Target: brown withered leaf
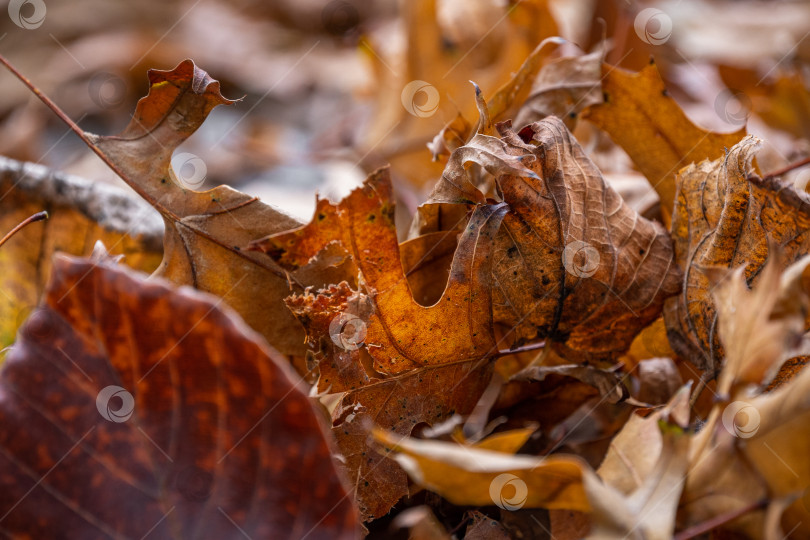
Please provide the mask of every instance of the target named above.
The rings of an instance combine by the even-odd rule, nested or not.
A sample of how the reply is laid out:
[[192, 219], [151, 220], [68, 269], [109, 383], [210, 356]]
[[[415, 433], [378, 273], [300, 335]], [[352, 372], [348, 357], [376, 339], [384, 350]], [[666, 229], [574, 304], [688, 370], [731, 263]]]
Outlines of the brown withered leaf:
[[691, 165], [680, 172], [672, 231], [677, 261], [685, 270], [681, 295], [668, 299], [664, 311], [670, 342], [677, 355], [689, 360], [709, 376], [714, 376], [724, 354], [717, 331], [717, 310], [709, 292], [712, 286], [707, 270], [712, 267], [733, 268], [745, 265], [745, 278], [749, 284], [755, 284], [772, 252], [769, 242], [777, 246], [783, 254], [782, 265], [789, 264], [810, 252], [810, 203], [806, 195], [774, 178], [760, 179], [750, 166], [759, 143], [756, 139], [749, 136], [729, 150], [725, 158]]
[[714, 287], [711, 293], [718, 312], [723, 315], [718, 317], [717, 332], [726, 355], [726, 359], [718, 381], [717, 392], [722, 396], [735, 394], [739, 389], [751, 386], [762, 388], [768, 386], [786, 360], [810, 352], [810, 347], [802, 338], [805, 331], [805, 320], [810, 310], [810, 302], [802, 288], [802, 275], [810, 264], [810, 255], [806, 255], [782, 272], [782, 254], [777, 247], [757, 277], [753, 291], [748, 288], [742, 267], [729, 271], [722, 271], [724, 279]]
[[291, 289], [302, 291], [305, 284], [320, 286], [347, 278], [342, 269], [325, 264], [290, 275], [264, 256], [243, 250], [250, 240], [300, 225], [297, 221], [250, 196], [223, 185], [204, 192], [193, 191], [193, 184], [201, 181], [204, 172], [193, 158], [189, 164], [196, 171], [187, 178], [173, 170], [170, 162], [173, 151], [197, 129], [215, 106], [236, 103], [221, 96], [219, 83], [189, 60], [185, 60], [171, 71], [149, 70], [150, 92], [139, 103], [128, 127], [118, 136], [101, 136], [82, 131], [26, 79], [6, 63], [47, 105], [55, 110], [94, 152], [162, 215], [165, 223], [164, 258], [156, 273], [178, 284], [188, 284], [221, 297], [283, 354], [304, 354], [304, 333], [297, 320], [282, 306]]
[[38, 304], [51, 269], [51, 256], [57, 251], [78, 255], [89, 255], [98, 239], [109, 246], [112, 253], [125, 255], [124, 263], [136, 269], [151, 272], [157, 268], [161, 260], [163, 228], [159, 216], [149, 205], [117, 188], [58, 173], [41, 166], [0, 158], [0, 230], [2, 235], [25, 218], [39, 211], [47, 211], [50, 217], [46, 222], [22, 229], [0, 249], [0, 320], [0, 349], [13, 343], [18, 328], [30, 315]]
[[24, 325], [0, 375], [0, 420], [4, 426], [0, 440], [0, 509], [3, 531], [15, 537], [55, 538], [67, 534], [81, 538], [156, 537], [234, 538], [244, 534], [264, 538], [292, 535], [325, 538], [354, 538], [357, 534], [356, 514], [333, 464], [320, 422], [285, 360], [215, 298], [187, 288], [176, 289], [161, 280], [149, 280], [107, 260], [78, 259], [61, 256], [54, 261], [54, 270], [42, 308]]
[[324, 249], [337, 244], [346, 251], [358, 274], [359, 291], [353, 291], [346, 282], [317, 291], [292, 296], [286, 301], [292, 313], [302, 321], [319, 370], [319, 392], [347, 392], [333, 412], [333, 430], [356, 489], [361, 511], [367, 519], [384, 515], [407, 491], [407, 477], [396, 463], [376, 453], [368, 440], [368, 426], [373, 423], [400, 435], [410, 435], [416, 424], [436, 424], [456, 414], [470, 414], [490, 379], [496, 344], [493, 332], [491, 301], [491, 244], [507, 205], [482, 205], [475, 209], [458, 243], [444, 291], [433, 306], [421, 306], [414, 298], [402, 266], [394, 221], [394, 203], [388, 168], [372, 173], [363, 185], [337, 204], [319, 200], [312, 222], [302, 227], [252, 242], [252, 247], [266, 252], [291, 272], [307, 264]]
[[667, 225], [672, 212], [676, 189], [675, 175], [684, 166], [707, 159], [716, 159], [722, 156], [725, 148], [729, 148], [740, 141], [745, 135], [745, 129], [727, 134], [708, 132], [694, 125], [668, 93], [655, 65], [651, 63], [639, 72], [634, 73], [606, 64], [602, 66], [602, 89], [605, 102], [593, 106], [584, 112], [583, 116], [607, 132], [616, 143], [626, 151], [660, 196], [662, 213]]
[[550, 338], [563, 356], [570, 359], [609, 358], [625, 350], [638, 332], [658, 315], [665, 298], [677, 292], [680, 276], [669, 237], [659, 224], [644, 219], [624, 203], [619, 195], [610, 187], [559, 118], [551, 117], [515, 132], [507, 125], [499, 124], [500, 138], [479, 134], [451, 155], [445, 172], [431, 195], [429, 203], [483, 203], [484, 195], [475, 187], [465, 165], [473, 162], [494, 175], [499, 194], [510, 208], [496, 237], [492, 267], [494, 319], [513, 330], [515, 345], [543, 337]]

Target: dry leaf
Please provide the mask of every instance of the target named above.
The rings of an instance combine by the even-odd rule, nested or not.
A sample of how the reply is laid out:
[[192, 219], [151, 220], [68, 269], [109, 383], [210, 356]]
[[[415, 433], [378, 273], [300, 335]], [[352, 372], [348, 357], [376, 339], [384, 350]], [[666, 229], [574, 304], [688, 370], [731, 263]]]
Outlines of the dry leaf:
[[[223, 186], [203, 192], [193, 191], [193, 185], [204, 178], [200, 157], [192, 156], [186, 161], [195, 171], [190, 175], [172, 170], [171, 161], [173, 151], [198, 128], [215, 106], [234, 104], [220, 94], [219, 84], [190, 60], [185, 60], [171, 71], [149, 70], [150, 94], [140, 100], [128, 127], [119, 136], [101, 136], [85, 132], [68, 120], [68, 125], [123, 179], [161, 214], [165, 222], [164, 259], [156, 274], [179, 284], [188, 284], [221, 297], [283, 354], [304, 354], [303, 331], [291, 313], [283, 308], [283, 299], [293, 289], [303, 290], [304, 285], [320, 285], [341, 280], [345, 275], [340, 268], [334, 268], [327, 264], [290, 275], [265, 257], [243, 250], [250, 240], [296, 226], [297, 222], [253, 197]], [[46, 101], [56, 111], [56, 106]]]
[[592, 474], [583, 475], [584, 484], [593, 509], [591, 531], [588, 538], [604, 540], [608, 539], [663, 540], [672, 538], [675, 528], [676, 513], [689, 461], [689, 450], [690, 438], [685, 431], [689, 423], [689, 386], [683, 388], [660, 413], [644, 420], [639, 430], [659, 443], [647, 451], [645, 456], [646, 466], [639, 467], [627, 453], [637, 454], [639, 449], [645, 448], [632, 431], [624, 436], [624, 431], [617, 436], [611, 447], [615, 455], [629, 459], [629, 464], [621, 460], [621, 464], [632, 468], [631, 475], [619, 475], [620, 481], [624, 481], [627, 476], [640, 483], [631, 491], [620, 490], [611, 485], [610, 476], [616, 477], [614, 462], [609, 461], [611, 453], [597, 472], [603, 481]]
[[[301, 268], [328, 246], [341, 245], [359, 274], [360, 291], [354, 292], [347, 283], [289, 298], [287, 304], [307, 329], [308, 343], [315, 353], [320, 375], [318, 387], [321, 392], [347, 392], [333, 412], [334, 432], [357, 490], [361, 510], [368, 519], [385, 514], [407, 491], [406, 476], [394, 462], [376, 454], [367, 441], [369, 420], [400, 435], [409, 435], [418, 423], [437, 424], [455, 414], [469, 415], [490, 379], [492, 366], [491, 356], [496, 352], [489, 295], [491, 275], [491, 243], [506, 209], [505, 205], [478, 206], [458, 244], [445, 290], [433, 306], [421, 306], [413, 297], [401, 263], [393, 216], [394, 206], [388, 169], [383, 169], [371, 175], [363, 185], [337, 204], [319, 200], [312, 222], [298, 229], [259, 240], [251, 245], [268, 253], [287, 269]], [[367, 354], [374, 364], [363, 361]]]
[[[736, 270], [717, 289], [718, 332], [728, 354], [718, 382], [719, 397], [704, 428], [692, 441], [689, 473], [679, 511], [679, 520], [685, 526], [697, 525], [716, 516], [743, 512], [744, 516], [725, 525], [729, 529], [745, 533], [750, 537], [781, 538], [787, 532], [797, 538], [808, 535], [810, 468], [807, 456], [810, 451], [810, 434], [807, 429], [810, 410], [807, 397], [810, 386], [810, 372], [803, 370], [775, 391], [760, 396], [765, 384], [783, 359], [793, 354], [801, 339], [809, 297], [798, 281], [810, 260], [806, 257], [781, 272], [782, 263], [777, 253], [764, 267], [751, 292], [747, 290], [741, 269]], [[782, 532], [774, 536], [783, 510]]]
[[54, 538], [68, 534], [74, 537], [177, 537], [234, 538], [246, 533], [254, 537], [304, 536], [323, 538], [356, 538], [356, 514], [334, 467], [319, 420], [284, 359], [215, 298], [187, 288], [175, 289], [160, 280], [149, 280], [107, 261], [57, 257], [43, 307], [24, 325], [0, 375], [0, 415], [3, 424], [0, 505], [4, 531], [14, 537]]
[[719, 368], [723, 353], [718, 337], [716, 307], [710, 296], [712, 284], [705, 270], [711, 267], [733, 268], [745, 265], [744, 276], [749, 283], [756, 284], [771, 253], [768, 242], [772, 242], [784, 252], [783, 263], [790, 263], [810, 251], [810, 207], [805, 195], [773, 178], [760, 179], [752, 170], [751, 163], [759, 142], [750, 136], [731, 149], [725, 158], [693, 165], [683, 170], [678, 179], [678, 192], [672, 229], [678, 263], [685, 269], [682, 294], [667, 300], [665, 315], [670, 343], [677, 354], [693, 363], [709, 376], [713, 376]]
[[499, 126], [501, 138], [479, 134], [451, 155], [447, 168], [431, 196], [430, 203], [484, 202], [484, 195], [476, 188], [464, 166], [471, 161], [494, 175], [500, 196], [511, 207], [496, 238], [493, 270], [495, 319], [513, 329], [515, 346], [540, 337], [550, 337], [565, 358], [609, 358], [627, 349], [635, 334], [656, 317], [665, 298], [677, 292], [680, 277], [669, 238], [661, 226], [643, 218], [627, 206], [603, 178], [559, 118], [551, 117], [515, 133], [507, 126]]
[[[504, 205], [483, 205], [475, 209], [458, 244], [446, 287], [441, 298], [432, 306], [422, 306], [413, 298], [402, 268], [393, 217], [394, 205], [388, 169], [382, 169], [369, 176], [365, 183], [336, 205], [321, 200], [311, 223], [300, 228], [253, 242], [252, 247], [265, 251], [288, 269], [300, 268], [331, 243], [338, 242], [349, 254], [361, 277], [363, 293], [372, 303], [373, 311], [368, 318], [365, 341], [377, 372], [395, 375], [419, 367], [481, 358], [495, 352], [490, 295], [491, 273], [491, 242], [508, 208]], [[303, 302], [300, 296], [293, 303]]]

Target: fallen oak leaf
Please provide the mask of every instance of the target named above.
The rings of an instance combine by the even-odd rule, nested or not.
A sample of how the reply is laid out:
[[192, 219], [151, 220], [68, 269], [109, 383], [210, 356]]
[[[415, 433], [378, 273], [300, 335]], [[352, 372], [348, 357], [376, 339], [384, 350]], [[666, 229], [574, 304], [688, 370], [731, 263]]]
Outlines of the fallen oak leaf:
[[625, 150], [659, 195], [664, 221], [668, 226], [675, 201], [676, 185], [675, 176], [679, 169], [693, 162], [722, 157], [724, 148], [731, 148], [745, 136], [745, 128], [729, 134], [708, 132], [694, 125], [668, 93], [655, 65], [653, 61], [636, 74], [607, 64], [602, 65], [602, 90], [604, 94], [603, 103], [593, 105], [583, 113], [583, 117], [607, 132], [615, 142]]
[[[250, 248], [265, 252], [290, 270], [300, 268], [333, 242], [338, 242], [349, 254], [361, 278], [362, 288], [374, 307], [367, 324], [365, 341], [377, 372], [394, 375], [419, 367], [483, 358], [496, 352], [493, 334], [490, 292], [491, 270], [491, 241], [508, 209], [504, 204], [479, 206], [474, 211], [458, 243], [447, 284], [441, 298], [431, 306], [422, 306], [414, 299], [402, 267], [393, 216], [394, 206], [389, 170], [385, 168], [377, 171], [338, 204], [319, 201], [313, 220], [303, 227], [254, 241]], [[437, 346], [431, 346], [430, 340], [435, 332], [438, 336]]]
[[[288, 307], [307, 329], [307, 340], [315, 356], [320, 375], [317, 388], [321, 392], [347, 392], [332, 412], [333, 431], [357, 491], [356, 496], [365, 519], [383, 516], [407, 491], [407, 475], [392, 461], [376, 453], [368, 440], [368, 425], [375, 424], [401, 435], [410, 435], [416, 425], [440, 423], [455, 414], [466, 415], [472, 411], [490, 379], [497, 349], [492, 330], [490, 291], [491, 240], [508, 208], [505, 204], [477, 206], [460, 236], [443, 294], [432, 306], [422, 306], [414, 299], [402, 265], [394, 221], [394, 202], [388, 168], [376, 171], [359, 187], [337, 204], [319, 200], [312, 221], [300, 228], [253, 241], [250, 248], [264, 251], [290, 271], [303, 266], [329, 246], [342, 245], [358, 275], [359, 291], [353, 291], [347, 282], [287, 298]], [[343, 333], [351, 326], [350, 336]], [[366, 364], [367, 354], [373, 362]]]
[[360, 317], [368, 317], [362, 306], [368, 305], [362, 294], [352, 291], [345, 282], [320, 291], [316, 294], [308, 293], [290, 298], [288, 304], [292, 312], [301, 319], [307, 329], [310, 345], [316, 352], [317, 363], [313, 368], [319, 371], [318, 388], [323, 392], [346, 392], [332, 411], [333, 431], [344, 464], [355, 488], [355, 495], [363, 517], [369, 520], [385, 515], [398, 500], [408, 493], [407, 476], [396, 463], [377, 452], [369, 440], [369, 425], [376, 424], [401, 434], [410, 434], [416, 425], [437, 424], [455, 415], [471, 413], [486, 387], [492, 372], [492, 362], [477, 360], [418, 369], [391, 377], [384, 377], [361, 359], [366, 350], [341, 340], [343, 336], [330, 334], [331, 321], [346, 313], [353, 313], [354, 325], [366, 325]]
[[333, 464], [320, 422], [286, 361], [214, 297], [139, 275], [100, 256], [93, 260], [59, 257], [54, 261], [54, 270], [40, 315], [25, 324], [0, 374], [0, 420], [5, 427], [0, 434], [0, 511], [3, 531], [15, 537], [53, 538], [67, 533], [85, 538], [154, 536], [214, 538], [304, 536], [323, 538], [357, 538], [356, 513]]
[[150, 93], [140, 100], [130, 123], [119, 136], [101, 136], [85, 132], [0, 55], [0, 61], [54, 112], [118, 175], [161, 214], [165, 223], [164, 258], [156, 274], [179, 284], [188, 284], [221, 297], [283, 354], [304, 355], [303, 329], [283, 306], [283, 300], [293, 287], [303, 291], [304, 285], [322, 285], [347, 279], [342, 269], [328, 265], [304, 269], [291, 276], [265, 257], [241, 250], [250, 240], [296, 226], [298, 222], [251, 196], [241, 193], [223, 185], [204, 192], [195, 191], [178, 179], [171, 165], [172, 152], [198, 128], [215, 106], [236, 103], [221, 96], [219, 83], [188, 59], [169, 71], [152, 70], [148, 72]]

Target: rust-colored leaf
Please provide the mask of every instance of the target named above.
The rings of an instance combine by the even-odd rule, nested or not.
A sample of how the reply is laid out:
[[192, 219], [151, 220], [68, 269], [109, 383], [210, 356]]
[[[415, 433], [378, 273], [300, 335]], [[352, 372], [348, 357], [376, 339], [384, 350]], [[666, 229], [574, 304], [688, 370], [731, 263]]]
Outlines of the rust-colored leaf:
[[321, 200], [312, 221], [299, 229], [271, 236], [253, 243], [253, 247], [266, 252], [290, 269], [300, 268], [331, 243], [338, 242], [347, 250], [360, 275], [365, 293], [373, 303], [373, 311], [368, 321], [365, 342], [379, 372], [393, 375], [419, 367], [480, 358], [494, 352], [490, 290], [491, 242], [507, 209], [506, 205], [482, 205], [474, 211], [458, 245], [444, 294], [433, 306], [421, 306], [413, 297], [402, 267], [393, 216], [394, 206], [388, 169], [382, 169], [369, 176], [365, 183], [336, 205]]
[[76, 259], [57, 257], [44, 304], [23, 327], [0, 375], [0, 461], [0, 519], [4, 532], [14, 537], [137, 538], [236, 538], [244, 534], [257, 538], [295, 537], [356, 538], [355, 512], [335, 469], [318, 419], [283, 358], [269, 347], [218, 300], [189, 288], [175, 289], [160, 280], [149, 280], [104, 260]]

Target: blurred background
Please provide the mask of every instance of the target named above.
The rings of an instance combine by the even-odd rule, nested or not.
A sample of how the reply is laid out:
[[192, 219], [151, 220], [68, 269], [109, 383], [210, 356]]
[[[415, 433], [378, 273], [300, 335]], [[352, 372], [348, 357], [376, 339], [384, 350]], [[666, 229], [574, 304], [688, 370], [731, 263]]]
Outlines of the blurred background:
[[[459, 114], [476, 119], [472, 79], [487, 97], [505, 83], [542, 39], [559, 35], [573, 43], [549, 48], [549, 59], [601, 49], [609, 63], [637, 71], [654, 57], [671, 93], [693, 121], [707, 129], [732, 131], [744, 124], [768, 143], [758, 158], [761, 170], [768, 171], [810, 155], [810, 69], [810, 2], [676, 0], [644, 2], [621, 0], [272, 0], [141, 0], [134, 2], [102, 0], [4, 0], [0, 18], [0, 51], [86, 131], [114, 135], [126, 126], [138, 98], [147, 93], [147, 69], [169, 69], [189, 57], [221, 83], [224, 96], [243, 99], [234, 106], [216, 108], [204, 125], [176, 154], [197, 156], [205, 165], [196, 190], [227, 183], [306, 221], [311, 216], [316, 191], [332, 199], [346, 193], [376, 167], [391, 162], [402, 212], [408, 217], [424, 199], [443, 168], [443, 161], [434, 162], [426, 144]], [[0, 71], [0, 155], [35, 162], [97, 181], [124, 184], [15, 78]], [[626, 155], [593, 126], [582, 122], [575, 133], [600, 167], [625, 195], [654, 198]], [[799, 170], [793, 180], [806, 186], [810, 173]], [[182, 178], [183, 160], [174, 166]]]

